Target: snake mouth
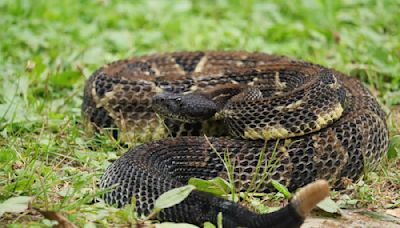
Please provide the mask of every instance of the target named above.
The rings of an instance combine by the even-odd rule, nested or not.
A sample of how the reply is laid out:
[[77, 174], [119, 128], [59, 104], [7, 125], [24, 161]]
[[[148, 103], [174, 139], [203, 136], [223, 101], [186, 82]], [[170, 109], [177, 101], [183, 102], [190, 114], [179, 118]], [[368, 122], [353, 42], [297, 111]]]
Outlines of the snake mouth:
[[152, 105], [153, 110], [162, 118], [166, 119], [170, 119], [181, 122], [186, 123], [193, 123], [200, 122], [200, 120], [195, 119], [191, 119], [184, 115], [180, 115], [175, 113], [172, 113], [162, 105]]
[[199, 122], [213, 118], [213, 117], [217, 110], [216, 104], [211, 100], [199, 94], [177, 94], [164, 92], [153, 96], [152, 101], [152, 107], [154, 111], [158, 114], [163, 117], [168, 118], [179, 121], [188, 123], [192, 123]]

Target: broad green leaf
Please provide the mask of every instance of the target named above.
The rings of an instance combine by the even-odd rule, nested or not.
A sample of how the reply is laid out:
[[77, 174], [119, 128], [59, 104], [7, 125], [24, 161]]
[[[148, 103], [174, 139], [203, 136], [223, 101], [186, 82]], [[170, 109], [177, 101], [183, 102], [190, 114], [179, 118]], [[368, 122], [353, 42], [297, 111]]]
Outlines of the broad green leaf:
[[324, 199], [324, 200], [317, 204], [317, 207], [321, 209], [326, 212], [334, 214], [341, 214], [340, 208], [339, 207], [332, 199], [328, 198]]
[[213, 224], [209, 222], [205, 222], [203, 225], [203, 228], [215, 228], [217, 227]]
[[231, 188], [228, 182], [220, 177], [216, 177], [216, 178], [209, 180], [205, 180], [197, 178], [190, 178], [189, 183], [191, 185], [195, 186], [197, 190], [201, 191], [208, 192], [214, 195], [219, 196], [225, 195], [230, 193]]
[[256, 209], [258, 212], [263, 213], [269, 213], [273, 211], [275, 211], [279, 209], [278, 207], [270, 207], [264, 204], [266, 203], [264, 201], [257, 197], [249, 197], [247, 201], [249, 201], [252, 207]]
[[271, 180], [271, 182], [275, 189], [277, 190], [285, 196], [285, 198], [291, 198], [291, 194], [285, 186], [281, 184], [277, 181], [273, 180]]
[[5, 149], [1, 149], [0, 152], [0, 163], [6, 164], [7, 162], [11, 162], [15, 160], [16, 160], [16, 152], [10, 149], [6, 148]]
[[157, 228], [197, 228], [199, 227], [191, 224], [183, 223], [179, 223], [163, 222], [165, 223], [157, 224], [154, 226]]
[[191, 193], [191, 191], [195, 189], [195, 186], [191, 185], [188, 185], [176, 188], [175, 188], [168, 191], [159, 196], [155, 203], [155, 208], [157, 209], [161, 209], [168, 208], [180, 203], [181, 202]]
[[346, 204], [351, 205], [355, 205], [359, 202], [358, 201], [357, 199], [350, 199], [346, 201]]
[[9, 198], [9, 199], [1, 203], [0, 204], [0, 217], [6, 212], [20, 213], [21, 212], [25, 211], [28, 207], [29, 202], [32, 200], [32, 197], [24, 196], [19, 196], [17, 197]]
[[388, 150], [387, 155], [389, 159], [392, 159], [398, 157], [400, 154], [400, 135], [395, 135], [397, 136], [392, 137], [390, 141]]

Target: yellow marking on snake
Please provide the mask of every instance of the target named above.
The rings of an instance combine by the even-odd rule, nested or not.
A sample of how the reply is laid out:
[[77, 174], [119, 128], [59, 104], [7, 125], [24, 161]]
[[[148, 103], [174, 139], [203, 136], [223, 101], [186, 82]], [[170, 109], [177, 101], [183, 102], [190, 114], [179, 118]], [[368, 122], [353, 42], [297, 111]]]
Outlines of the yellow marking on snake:
[[214, 101], [222, 97], [226, 96], [230, 96], [232, 94], [228, 93], [222, 93], [224, 94], [220, 94], [212, 98], [213, 102]]
[[283, 153], [285, 157], [289, 157], [289, 154], [287, 148], [285, 146], [281, 146], [280, 148], [279, 146], [279, 151]]
[[202, 71], [204, 67], [207, 62], [208, 58], [207, 60], [207, 56], [202, 57], [201, 59], [197, 65], [194, 71], [195, 72], [202, 72]]
[[160, 93], [164, 92], [164, 90], [162, 88], [154, 86], [153, 88], [156, 88], [154, 89], [155, 91], [153, 92]]
[[330, 84], [329, 87], [336, 90], [340, 88], [340, 85], [337, 80], [336, 77], [333, 77], [334, 83]]
[[226, 110], [222, 110], [216, 113], [215, 113], [213, 118], [217, 120], [223, 119], [226, 118], [233, 118], [238, 119], [238, 117], [234, 114], [238, 113], [233, 110], [227, 109]]
[[[114, 92], [116, 91], [109, 91], [111, 92], [107, 92], [103, 95], [107, 98], [111, 98], [114, 97], [116, 93]], [[116, 87], [115, 89], [117, 89]]]
[[302, 105], [304, 101], [300, 99], [300, 100], [297, 101], [285, 106], [276, 106], [275, 109], [279, 111], [288, 110], [293, 110], [301, 106], [301, 103]]
[[183, 94], [187, 94], [191, 92], [193, 92], [199, 89], [197, 85], [194, 85], [190, 87], [189, 91], [185, 92], [183, 92]]
[[247, 85], [252, 86], [254, 86], [254, 83], [258, 81], [260, 79], [258, 77], [254, 77], [252, 81], [248, 83], [247, 84]]
[[246, 138], [255, 140], [256, 139], [264, 139], [266, 140], [280, 138], [285, 138], [289, 136], [290, 136], [288, 130], [282, 127], [269, 127], [267, 128], [259, 129], [245, 128], [244, 133], [244, 137]]
[[286, 88], [286, 83], [283, 82], [283, 84], [280, 80], [280, 77], [279, 72], [276, 72], [275, 75], [275, 83], [277, 87], [277, 88], [282, 89]]
[[[248, 139], [253, 139], [251, 140], [260, 139], [268, 140], [270, 139], [285, 138], [302, 135], [302, 133], [298, 133], [290, 132], [287, 129], [280, 126], [275, 126], [273, 127], [268, 127], [260, 129], [245, 128], [244, 133], [244, 137]], [[328, 121], [338, 119], [342, 114], [344, 109], [340, 103], [337, 103], [332, 110], [319, 116], [316, 121], [317, 126], [314, 130], [318, 130], [322, 128], [328, 124]]]
[[184, 67], [177, 63], [173, 65], [175, 66], [175, 68], [178, 73], [178, 74], [183, 75], [186, 73]]
[[157, 68], [156, 64], [152, 63], [154, 64], [151, 64], [151, 69], [155, 72], [155, 76], [160, 76], [161, 74], [160, 70]]
[[236, 61], [235, 64], [237, 67], [240, 67], [244, 65], [242, 61]]
[[[116, 92], [114, 91], [110, 91], [105, 93], [104, 96], [105, 97], [99, 98], [96, 93], [95, 88], [93, 88], [91, 92], [97, 95], [93, 96], [96, 101], [96, 108], [99, 108], [104, 106], [104, 104], [107, 104], [111, 99], [115, 97]], [[109, 112], [113, 112], [111, 109]], [[106, 108], [108, 107], [103, 107]]]
[[287, 109], [292, 110], [298, 108], [303, 102], [303, 100], [301, 99], [297, 101], [286, 106]]
[[318, 125], [317, 128], [321, 128], [327, 125], [328, 121], [333, 120], [339, 119], [344, 110], [341, 104], [339, 103], [337, 103], [333, 108], [332, 110], [326, 113], [324, 113], [321, 115], [319, 115], [316, 121], [317, 125]]

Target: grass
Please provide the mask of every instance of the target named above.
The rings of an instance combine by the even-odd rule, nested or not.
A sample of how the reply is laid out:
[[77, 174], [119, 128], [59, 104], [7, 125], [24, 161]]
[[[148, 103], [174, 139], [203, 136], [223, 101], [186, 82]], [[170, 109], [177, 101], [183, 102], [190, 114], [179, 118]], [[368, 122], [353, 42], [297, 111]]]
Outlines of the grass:
[[[90, 204], [93, 198], [99, 194], [96, 184], [101, 174], [109, 164], [108, 160], [116, 158], [125, 151], [107, 137], [100, 138], [100, 142], [86, 135], [82, 128], [80, 109], [84, 82], [95, 69], [108, 62], [133, 55], [176, 50], [239, 49], [277, 53], [307, 60], [338, 69], [362, 80], [379, 99], [388, 114], [388, 123], [392, 138], [400, 133], [400, 48], [398, 15], [400, 11], [400, 2], [393, 0], [374, 1], [370, 0], [317, 1], [223, 1], [124, 1], [90, 0], [76, 1], [60, 0], [56, 1], [0, 0], [0, 202], [15, 196], [34, 196], [33, 206], [45, 210], [61, 211], [75, 224], [90, 227], [94, 224], [101, 226], [112, 224], [126, 225], [133, 219], [129, 212], [98, 204]], [[347, 197], [359, 206], [376, 205], [381, 208], [390, 205], [398, 208], [399, 173], [399, 155], [391, 159], [384, 158], [383, 164], [379, 170], [368, 174]], [[32, 210], [19, 214], [7, 214], [0, 219], [0, 224], [15, 224], [9, 227], [33, 226], [46, 228], [51, 222]]]

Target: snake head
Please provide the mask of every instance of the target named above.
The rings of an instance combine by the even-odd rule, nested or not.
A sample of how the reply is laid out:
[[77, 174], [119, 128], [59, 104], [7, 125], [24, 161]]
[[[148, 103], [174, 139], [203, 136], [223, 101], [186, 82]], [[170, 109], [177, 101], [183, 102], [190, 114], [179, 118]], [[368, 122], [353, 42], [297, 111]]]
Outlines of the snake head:
[[217, 105], [211, 100], [207, 98], [203, 95], [194, 93], [192, 94], [181, 94], [165, 92], [164, 93], [156, 94], [152, 99], [152, 107], [154, 111], [164, 117], [180, 121], [189, 123], [198, 122], [212, 118], [217, 111]]

